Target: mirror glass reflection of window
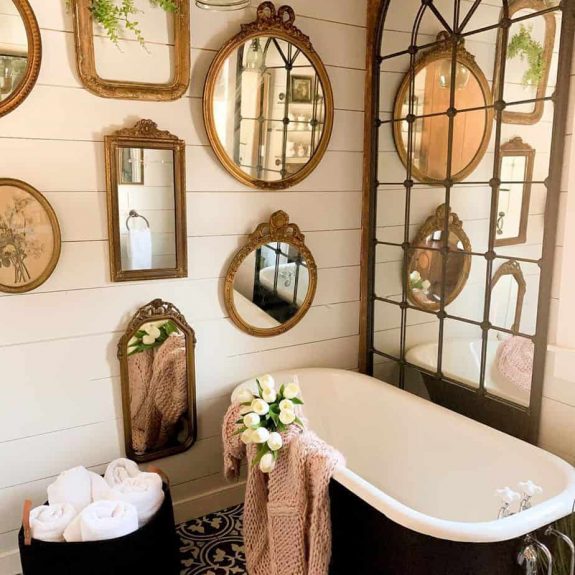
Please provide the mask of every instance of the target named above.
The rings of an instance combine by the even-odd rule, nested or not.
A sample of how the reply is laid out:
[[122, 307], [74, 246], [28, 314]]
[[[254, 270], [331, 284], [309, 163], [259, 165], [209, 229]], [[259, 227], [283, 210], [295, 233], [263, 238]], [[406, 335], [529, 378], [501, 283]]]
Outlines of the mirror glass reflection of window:
[[28, 41], [24, 23], [13, 0], [0, 0], [0, 102], [8, 98], [17, 89], [24, 77], [28, 64]]
[[118, 148], [118, 190], [122, 269], [127, 270], [158, 269], [176, 268], [175, 205], [174, 180], [174, 159], [172, 150], [133, 148]]

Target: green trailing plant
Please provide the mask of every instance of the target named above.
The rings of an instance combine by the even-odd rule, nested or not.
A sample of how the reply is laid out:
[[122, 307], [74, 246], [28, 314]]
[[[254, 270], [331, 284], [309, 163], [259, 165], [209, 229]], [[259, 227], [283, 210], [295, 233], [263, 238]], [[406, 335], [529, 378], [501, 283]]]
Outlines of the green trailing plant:
[[[146, 43], [136, 17], [142, 11], [137, 8], [135, 4], [135, 0], [91, 0], [90, 11], [95, 22], [102, 27], [111, 41], [118, 46], [120, 37], [123, 35], [124, 30], [133, 35], [143, 47]], [[151, 5], [172, 13], [178, 11], [178, 0], [148, 0]], [[68, 10], [71, 6], [73, 0], [66, 0]]]
[[543, 77], [545, 68], [544, 55], [544, 49], [540, 42], [534, 39], [531, 35], [531, 29], [522, 24], [519, 32], [512, 37], [508, 45], [507, 54], [507, 59], [512, 59], [518, 57], [522, 61], [527, 61], [528, 67], [523, 76], [522, 80], [523, 86], [537, 86]]

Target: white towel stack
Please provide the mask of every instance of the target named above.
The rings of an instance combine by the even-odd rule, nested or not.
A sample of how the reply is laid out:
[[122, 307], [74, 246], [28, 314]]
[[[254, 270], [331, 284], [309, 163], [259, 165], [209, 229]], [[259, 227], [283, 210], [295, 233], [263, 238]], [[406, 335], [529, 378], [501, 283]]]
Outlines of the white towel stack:
[[33, 539], [56, 542], [66, 541], [71, 542], [104, 540], [123, 536], [133, 532], [147, 523], [161, 507], [164, 497], [161, 478], [158, 474], [141, 472], [135, 462], [125, 459], [117, 459], [108, 466], [104, 478], [81, 467], [77, 467], [62, 473], [53, 484], [48, 487], [48, 505], [40, 506], [30, 512], [30, 523]]

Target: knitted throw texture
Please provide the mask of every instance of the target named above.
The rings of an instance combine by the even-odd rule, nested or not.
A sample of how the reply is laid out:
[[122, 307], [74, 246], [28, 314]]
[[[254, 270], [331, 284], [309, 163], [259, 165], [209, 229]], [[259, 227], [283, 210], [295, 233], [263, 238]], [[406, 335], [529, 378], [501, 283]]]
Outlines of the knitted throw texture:
[[240, 405], [231, 405], [227, 412], [223, 423], [224, 471], [227, 479], [238, 479], [241, 460], [248, 459], [248, 473], [244, 511], [244, 541], [249, 575], [327, 575], [331, 556], [331, 530], [329, 492], [329, 482], [338, 464], [344, 464], [344, 457], [310, 431], [293, 426], [282, 435], [284, 446], [279, 455], [275, 469], [268, 476], [251, 463], [256, 453], [256, 445], [245, 446], [238, 435], [234, 435], [240, 415]]

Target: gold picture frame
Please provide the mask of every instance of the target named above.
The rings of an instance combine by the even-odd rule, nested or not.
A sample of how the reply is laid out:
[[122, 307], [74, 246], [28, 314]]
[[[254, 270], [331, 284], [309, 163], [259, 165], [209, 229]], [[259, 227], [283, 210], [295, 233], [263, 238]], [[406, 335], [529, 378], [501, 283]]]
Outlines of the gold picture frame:
[[[206, 80], [203, 99], [203, 115], [208, 138], [217, 158], [228, 172], [243, 184], [253, 188], [268, 190], [279, 190], [294, 186], [306, 178], [316, 169], [327, 150], [333, 129], [334, 111], [334, 100], [332, 87], [326, 68], [313, 46], [310, 39], [294, 25], [295, 13], [290, 6], [283, 6], [276, 10], [273, 2], [264, 2], [257, 8], [257, 21], [242, 25], [241, 32], [229, 40], [218, 52], [209, 70]], [[287, 175], [280, 180], [270, 181], [255, 178], [246, 173], [232, 159], [221, 142], [217, 132], [213, 104], [219, 73], [229, 57], [246, 43], [263, 37], [271, 37], [283, 40], [296, 47], [311, 63], [322, 87], [325, 112], [323, 131], [318, 145], [313, 155], [305, 165], [295, 173]]]
[[[108, 223], [108, 232], [110, 252], [110, 268], [111, 278], [114, 282], [187, 277], [188, 270], [187, 251], [185, 150], [185, 142], [169, 132], [160, 130], [152, 120], [140, 120], [131, 128], [122, 129], [104, 137], [106, 172]], [[138, 270], [124, 270], [122, 265], [120, 229], [124, 222], [120, 222], [119, 197], [118, 193], [119, 177], [118, 154], [122, 147], [173, 151], [174, 169], [173, 175], [176, 264], [174, 268], [154, 268]]]
[[[527, 287], [525, 279], [519, 262], [515, 260], [508, 260], [499, 266], [492, 278], [490, 289], [490, 293], [492, 293], [496, 285], [501, 279], [503, 277], [509, 275], [513, 277], [518, 284], [517, 299], [513, 324], [511, 330], [516, 336], [520, 331], [520, 326], [522, 317], [523, 307]], [[494, 326], [498, 328], [503, 326]]]
[[[177, 307], [160, 299], [155, 299], [139, 309], [133, 317], [118, 344], [117, 355], [120, 364], [125, 445], [127, 457], [141, 463], [177, 454], [186, 451], [192, 447], [197, 437], [196, 381], [195, 372], [195, 352], [196, 340], [195, 333]], [[130, 379], [129, 374], [129, 344], [137, 332], [147, 323], [172, 321], [183, 334], [186, 342], [186, 366], [188, 405], [185, 417], [189, 432], [186, 440], [179, 445], [172, 446], [142, 454], [135, 451], [134, 446], [131, 411]]]
[[26, 32], [28, 47], [26, 71], [20, 83], [14, 91], [4, 100], [0, 102], [0, 117], [9, 113], [22, 104], [24, 100], [28, 97], [37, 81], [41, 65], [42, 57], [42, 44], [39, 26], [35, 15], [32, 8], [27, 0], [13, 0], [14, 3], [22, 19]]
[[[307, 313], [312, 304], [317, 289], [317, 267], [311, 252], [305, 243], [305, 236], [296, 224], [290, 223], [288, 214], [283, 211], [278, 211], [271, 215], [269, 222], [259, 224], [254, 232], [250, 235], [247, 243], [235, 255], [230, 264], [225, 277], [224, 290], [224, 303], [232, 321], [242, 330], [250, 335], [258, 337], [272, 337], [287, 332], [300, 322]], [[259, 248], [272, 242], [287, 243], [297, 248], [302, 257], [306, 261], [309, 277], [308, 290], [304, 301], [295, 315], [285, 323], [269, 328], [259, 328], [248, 323], [241, 315], [236, 307], [234, 297], [234, 280], [241, 265], [248, 256]]]
[[156, 101], [169, 101], [178, 99], [186, 93], [190, 83], [191, 55], [190, 24], [190, 9], [189, 0], [176, 0], [179, 9], [173, 14], [174, 22], [174, 50], [173, 77], [171, 81], [163, 84], [105, 79], [97, 73], [94, 42], [93, 20], [90, 9], [92, 0], [72, 0], [74, 20], [74, 32], [78, 73], [84, 86], [91, 92], [101, 97], [110, 98]]
[[[0, 188], [9, 188], [14, 192], [11, 198], [3, 190], [0, 196], [0, 277], [6, 272], [14, 275], [14, 280], [9, 283], [0, 281], [0, 292], [13, 293], [24, 293], [36, 289], [51, 276], [59, 260], [61, 252], [61, 232], [57, 217], [50, 203], [40, 192], [30, 185], [20, 180], [0, 177]], [[51, 229], [51, 250], [46, 254], [47, 244], [35, 235], [34, 229], [48, 225]], [[34, 205], [25, 196], [31, 197], [40, 209], [34, 209]], [[6, 212], [2, 209], [6, 201], [11, 201]], [[39, 265], [39, 269], [32, 269], [33, 264]]]

